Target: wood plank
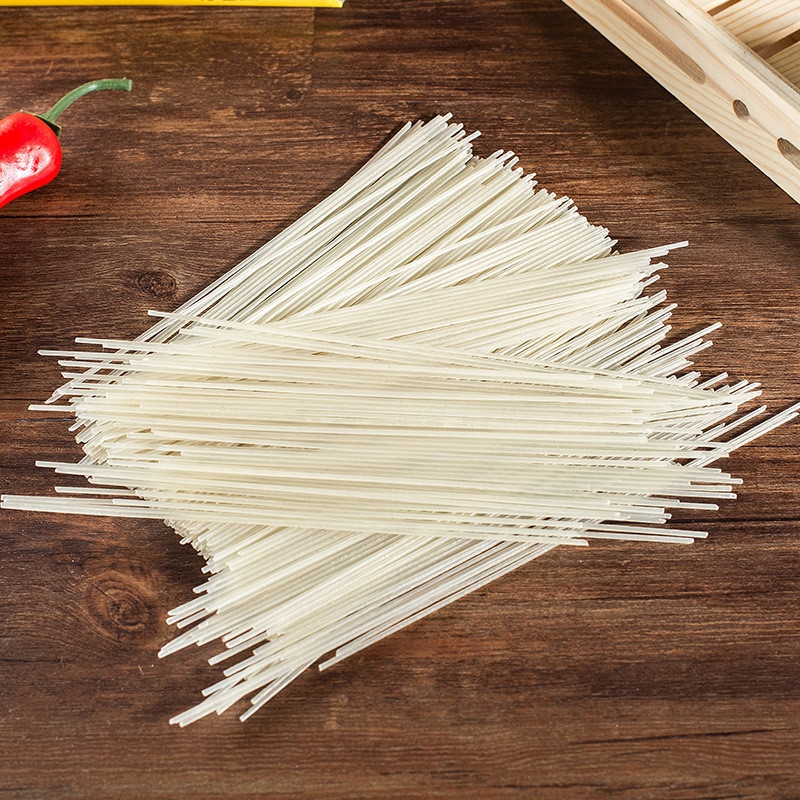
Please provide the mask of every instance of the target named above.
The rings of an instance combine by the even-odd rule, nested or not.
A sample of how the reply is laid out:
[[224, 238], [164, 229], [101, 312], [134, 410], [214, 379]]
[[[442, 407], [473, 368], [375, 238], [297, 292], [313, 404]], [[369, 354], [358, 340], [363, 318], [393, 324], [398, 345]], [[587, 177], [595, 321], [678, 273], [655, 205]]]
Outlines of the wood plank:
[[755, 50], [767, 47], [800, 30], [800, 10], [792, 0], [739, 0], [739, 2], [724, 8], [715, 14], [715, 19], [735, 36]]
[[796, 85], [800, 86], [800, 42], [796, 41], [769, 58], [768, 62], [789, 80]]
[[723, 8], [714, 19], [688, 0], [566, 0], [569, 5], [648, 72], [718, 133], [793, 197], [800, 202], [800, 152], [792, 140], [800, 138], [800, 98], [794, 86], [775, 71], [743, 41], [715, 21], [725, 12]]

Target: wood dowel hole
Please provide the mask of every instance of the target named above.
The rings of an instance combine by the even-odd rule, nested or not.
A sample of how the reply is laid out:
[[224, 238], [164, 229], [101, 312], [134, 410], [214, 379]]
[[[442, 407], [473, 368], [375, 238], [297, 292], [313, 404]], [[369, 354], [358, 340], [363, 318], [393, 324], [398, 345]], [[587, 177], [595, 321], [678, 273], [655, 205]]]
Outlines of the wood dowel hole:
[[739, 119], [743, 121], [749, 120], [750, 116], [749, 110], [745, 103], [741, 100], [735, 99], [733, 102], [733, 108], [734, 112]]
[[783, 138], [779, 138], [777, 141], [778, 150], [784, 157], [796, 166], [800, 168], [800, 150], [794, 144]]

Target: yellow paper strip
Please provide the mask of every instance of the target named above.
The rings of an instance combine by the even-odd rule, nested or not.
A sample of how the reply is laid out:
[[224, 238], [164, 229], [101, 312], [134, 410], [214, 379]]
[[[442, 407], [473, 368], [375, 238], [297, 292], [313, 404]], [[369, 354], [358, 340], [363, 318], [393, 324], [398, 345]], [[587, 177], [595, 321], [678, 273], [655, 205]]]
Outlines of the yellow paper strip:
[[201, 6], [205, 5], [218, 6], [257, 6], [312, 7], [342, 7], [344, 0], [93, 0], [29, 0], [0, 0], [0, 6], [78, 6], [91, 5], [95, 6], [118, 5], [170, 5]]

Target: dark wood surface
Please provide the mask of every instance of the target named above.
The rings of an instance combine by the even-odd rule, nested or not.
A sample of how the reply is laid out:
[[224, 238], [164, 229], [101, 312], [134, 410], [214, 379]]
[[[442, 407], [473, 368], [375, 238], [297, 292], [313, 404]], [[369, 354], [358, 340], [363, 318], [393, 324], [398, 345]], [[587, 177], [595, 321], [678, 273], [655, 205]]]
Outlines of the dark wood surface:
[[[172, 636], [163, 618], [200, 580], [200, 560], [160, 523], [0, 512], [0, 796], [7, 798], [505, 798], [664, 800], [742, 798], [796, 800], [800, 795], [800, 575], [798, 523], [800, 427], [792, 424], [735, 455], [726, 466], [746, 480], [739, 499], [695, 522], [711, 535], [692, 547], [607, 543], [579, 553], [562, 548], [322, 674], [309, 672], [244, 725], [231, 712], [180, 730], [166, 723], [219, 675], [197, 648], [159, 661], [156, 650]], [[135, 335], [147, 326], [146, 309], [173, 309], [336, 187], [404, 121], [447, 111], [484, 135], [475, 147], [483, 154], [509, 146], [549, 189], [572, 196], [591, 220], [608, 226], [626, 250], [689, 238], [691, 248], [673, 253], [662, 283], [679, 306], [675, 327], [685, 332], [716, 319], [724, 323], [701, 367], [764, 382], [766, 400], [777, 409], [800, 397], [800, 208], [558, 0], [348, 0], [345, 9], [3, 8], [0, 12], [0, 98], [3, 112], [44, 109], [69, 88], [91, 78], [127, 75], [134, 79], [134, 93], [87, 97], [64, 115], [64, 169], [52, 184], [0, 210], [0, 381], [0, 491], [46, 493], [53, 476], [33, 468], [34, 459], [79, 456], [65, 422], [25, 411], [60, 382], [55, 365], [36, 355], [37, 348], [68, 346], [76, 335]]]

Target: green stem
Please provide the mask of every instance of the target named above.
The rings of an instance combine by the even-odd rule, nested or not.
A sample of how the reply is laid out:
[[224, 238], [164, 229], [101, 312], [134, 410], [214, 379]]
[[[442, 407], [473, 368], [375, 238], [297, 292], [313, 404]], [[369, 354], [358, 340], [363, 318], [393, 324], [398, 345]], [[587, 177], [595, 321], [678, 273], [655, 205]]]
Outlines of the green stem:
[[53, 107], [43, 114], [37, 116], [55, 128], [55, 121], [62, 112], [77, 99], [91, 92], [99, 90], [115, 90], [130, 91], [132, 86], [132, 80], [125, 78], [121, 79], [102, 79], [89, 82], [82, 85], [71, 91], [59, 100]]

